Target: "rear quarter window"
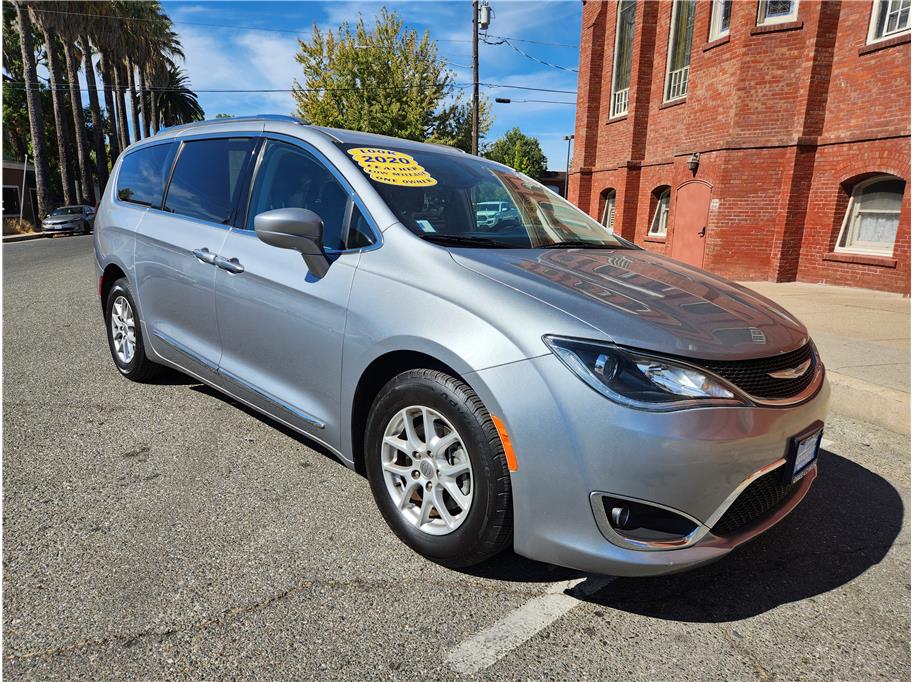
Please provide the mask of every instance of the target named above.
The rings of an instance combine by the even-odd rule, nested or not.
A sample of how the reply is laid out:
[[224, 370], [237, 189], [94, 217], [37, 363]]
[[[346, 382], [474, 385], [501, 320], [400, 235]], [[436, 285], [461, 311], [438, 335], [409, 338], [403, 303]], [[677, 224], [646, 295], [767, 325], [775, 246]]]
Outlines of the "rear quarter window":
[[166, 180], [172, 163], [175, 144], [161, 144], [141, 148], [126, 155], [122, 161], [117, 181], [117, 196], [119, 200], [140, 205], [156, 207], [160, 206]]

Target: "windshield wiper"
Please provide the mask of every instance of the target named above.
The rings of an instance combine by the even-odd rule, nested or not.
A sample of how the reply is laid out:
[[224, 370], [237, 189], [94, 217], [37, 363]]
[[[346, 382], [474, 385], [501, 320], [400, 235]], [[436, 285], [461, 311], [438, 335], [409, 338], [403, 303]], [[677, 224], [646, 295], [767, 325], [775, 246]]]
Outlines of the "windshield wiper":
[[550, 249], [563, 248], [583, 248], [606, 249], [624, 248], [619, 245], [610, 245], [598, 242], [583, 240], [565, 240], [543, 245], [540, 245], [534, 248]]
[[426, 233], [417, 235], [424, 240], [447, 245], [475, 247], [502, 248], [516, 248], [512, 245], [485, 237], [465, 235], [458, 235], [434, 233]]

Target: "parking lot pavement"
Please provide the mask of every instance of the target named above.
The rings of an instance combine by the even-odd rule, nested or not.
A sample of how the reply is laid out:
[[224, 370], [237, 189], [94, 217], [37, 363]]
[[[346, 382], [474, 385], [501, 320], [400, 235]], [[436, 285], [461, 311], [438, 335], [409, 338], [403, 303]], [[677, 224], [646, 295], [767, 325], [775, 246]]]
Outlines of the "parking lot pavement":
[[118, 376], [106, 347], [92, 266], [91, 237], [3, 245], [4, 673], [11, 679], [422, 679], [763, 679], [909, 679], [908, 438], [839, 417], [829, 421], [818, 481], [802, 505], [778, 527], [716, 564], [694, 572], [660, 578], [600, 580], [506, 554], [470, 572], [448, 571], [413, 554], [388, 531], [374, 505], [366, 481], [302, 439], [178, 374], [156, 385], [136, 385]]

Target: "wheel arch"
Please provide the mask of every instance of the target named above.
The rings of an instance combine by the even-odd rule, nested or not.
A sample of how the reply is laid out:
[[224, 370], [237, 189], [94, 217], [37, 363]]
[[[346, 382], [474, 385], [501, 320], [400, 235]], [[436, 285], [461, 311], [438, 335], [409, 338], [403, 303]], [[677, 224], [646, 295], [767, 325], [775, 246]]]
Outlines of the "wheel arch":
[[99, 293], [102, 310], [104, 310], [109, 292], [114, 283], [119, 279], [128, 277], [125, 272], [117, 263], [109, 263], [104, 269], [101, 276], [99, 284]]
[[364, 455], [364, 434], [370, 409], [376, 397], [385, 384], [400, 373], [414, 369], [432, 369], [444, 372], [470, 385], [464, 374], [459, 372], [450, 364], [424, 352], [413, 350], [396, 350], [387, 352], [373, 359], [363, 370], [355, 387], [351, 404], [350, 420], [351, 454], [355, 469], [360, 475], [365, 475]]

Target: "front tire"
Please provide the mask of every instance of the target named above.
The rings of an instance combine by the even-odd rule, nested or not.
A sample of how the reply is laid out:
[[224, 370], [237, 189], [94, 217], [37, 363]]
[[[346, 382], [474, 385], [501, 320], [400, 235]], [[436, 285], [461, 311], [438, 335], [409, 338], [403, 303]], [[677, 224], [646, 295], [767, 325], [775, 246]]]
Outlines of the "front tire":
[[448, 374], [436, 370], [418, 369], [402, 373], [386, 384], [375, 400], [368, 418], [364, 445], [366, 471], [376, 503], [389, 526], [403, 542], [432, 561], [455, 568], [477, 564], [507, 548], [512, 540], [512, 502], [509, 472], [499, 435], [483, 403], [469, 386]]
[[163, 367], [149, 360], [145, 352], [139, 315], [127, 278], [121, 278], [113, 284], [108, 294], [105, 307], [105, 320], [110, 351], [115, 364], [122, 375], [133, 381], [147, 382], [159, 375]]

